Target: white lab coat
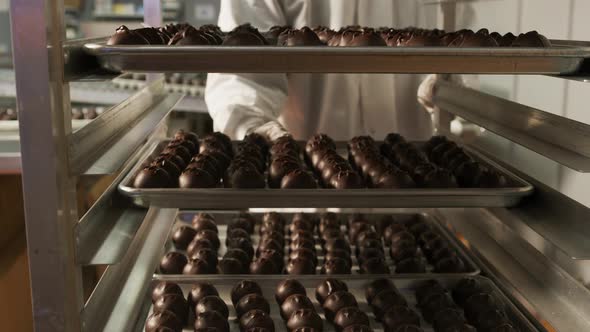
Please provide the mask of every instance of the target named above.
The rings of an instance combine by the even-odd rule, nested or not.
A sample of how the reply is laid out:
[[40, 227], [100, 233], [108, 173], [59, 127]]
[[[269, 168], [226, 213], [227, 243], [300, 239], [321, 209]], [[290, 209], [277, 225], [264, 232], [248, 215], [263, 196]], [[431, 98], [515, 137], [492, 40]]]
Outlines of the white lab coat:
[[[369, 135], [381, 140], [387, 133], [398, 132], [410, 139], [424, 139], [433, 132], [429, 115], [420, 109], [416, 96], [416, 91], [421, 79], [416, 75], [364, 74], [208, 74], [205, 98], [210, 114], [214, 121], [214, 129], [225, 133], [235, 139], [239, 139], [256, 128], [272, 121], [279, 121], [296, 139], [305, 139], [318, 132], [325, 133], [337, 140], [346, 140], [357, 135]], [[333, 29], [352, 24], [376, 27], [385, 26], [398, 27], [416, 25], [416, 1], [412, 0], [221, 0], [219, 24], [222, 30], [228, 31], [240, 24], [249, 22], [263, 32], [275, 25], [290, 25], [294, 27], [325, 25]]]

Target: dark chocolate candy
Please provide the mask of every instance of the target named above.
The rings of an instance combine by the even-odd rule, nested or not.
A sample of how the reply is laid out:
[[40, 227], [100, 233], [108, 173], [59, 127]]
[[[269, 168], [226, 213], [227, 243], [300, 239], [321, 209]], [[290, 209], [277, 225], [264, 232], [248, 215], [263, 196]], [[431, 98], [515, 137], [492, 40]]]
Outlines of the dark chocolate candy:
[[262, 295], [258, 294], [247, 294], [240, 299], [235, 307], [236, 311], [237, 317], [240, 317], [251, 310], [260, 310], [266, 313], [266, 314], [270, 314], [270, 306], [268, 302]]
[[338, 279], [328, 278], [321, 282], [316, 288], [316, 298], [320, 304], [323, 304], [326, 298], [332, 294], [339, 291], [348, 291], [348, 287], [347, 287], [346, 283]]
[[210, 311], [214, 311], [220, 314], [226, 319], [229, 317], [229, 310], [227, 306], [223, 300], [219, 296], [211, 295], [212, 296], [207, 296], [200, 299], [195, 306], [195, 314], [198, 315], [202, 313]]
[[262, 291], [260, 287], [256, 282], [249, 280], [243, 280], [237, 284], [233, 287], [230, 294], [232, 302], [235, 306], [240, 299], [244, 296], [248, 294], [257, 294], [262, 295]]
[[197, 314], [195, 319], [194, 326], [194, 330], [199, 330], [205, 328], [215, 328], [219, 332], [230, 332], [229, 324], [228, 320], [223, 316], [219, 313], [215, 311], [207, 311], [203, 312]]
[[306, 290], [304, 286], [298, 281], [294, 279], [286, 279], [278, 283], [275, 292], [275, 299], [280, 306], [288, 297], [292, 295], [299, 294], [306, 296]]
[[184, 268], [188, 261], [187, 257], [183, 254], [179, 252], [169, 252], [161, 259], [159, 267], [162, 274], [181, 274]]
[[304, 327], [309, 327], [316, 331], [323, 332], [323, 323], [321, 317], [312, 309], [299, 309], [294, 312], [290, 317], [287, 322], [287, 329], [291, 332]]

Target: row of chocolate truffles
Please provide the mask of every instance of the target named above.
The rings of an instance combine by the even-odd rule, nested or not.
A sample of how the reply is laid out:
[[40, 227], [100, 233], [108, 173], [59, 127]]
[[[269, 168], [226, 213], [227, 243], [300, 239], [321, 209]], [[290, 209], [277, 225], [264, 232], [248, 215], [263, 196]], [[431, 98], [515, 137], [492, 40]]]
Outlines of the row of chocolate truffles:
[[266, 45], [289, 46], [370, 46], [415, 47], [425, 46], [434, 47], [550, 47], [551, 43], [547, 38], [536, 31], [531, 31], [516, 35], [510, 32], [503, 34], [483, 29], [476, 31], [465, 29], [449, 32], [411, 27], [401, 29], [384, 27], [375, 29], [370, 27], [350, 26], [335, 30], [320, 26], [314, 28], [306, 27], [295, 29], [289, 26], [274, 26], [267, 31], [262, 32], [249, 24], [243, 24], [226, 33], [217, 26], [213, 25], [204, 25], [198, 28], [186, 23], [169, 24], [159, 28], [148, 27], [137, 29], [130, 29], [124, 25], [120, 26], [107, 42], [108, 45], [213, 45], [236, 46], [262, 46]]

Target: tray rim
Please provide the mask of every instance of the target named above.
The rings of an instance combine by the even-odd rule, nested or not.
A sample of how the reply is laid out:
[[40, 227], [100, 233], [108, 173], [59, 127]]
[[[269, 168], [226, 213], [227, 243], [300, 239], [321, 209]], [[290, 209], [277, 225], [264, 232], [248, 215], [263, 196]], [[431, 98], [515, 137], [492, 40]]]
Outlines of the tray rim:
[[[369, 189], [371, 188], [343, 190], [319, 188], [315, 189], [267, 189], [200, 188], [187, 189], [175, 188], [156, 188], [148, 189], [134, 188], [129, 185], [133, 177], [159, 146], [170, 140], [166, 138], [152, 143], [136, 164], [121, 181], [118, 186], [119, 191], [124, 195], [136, 200], [135, 203], [141, 206], [160, 205], [166, 199], [171, 199], [176, 195], [192, 196], [202, 196], [207, 200], [226, 199], [233, 202], [239, 202], [238, 198], [245, 196], [254, 196], [261, 200], [270, 199], [286, 201], [289, 197], [308, 197], [309, 201], [315, 198], [320, 199], [329, 196], [336, 199], [349, 198], [366, 198], [385, 197], [395, 203], [395, 198], [406, 198], [423, 199], [427, 197], [442, 198], [471, 198], [475, 197], [514, 198], [519, 200], [512, 205], [500, 205], [504, 206], [514, 206], [524, 197], [534, 193], [534, 187], [525, 180], [481, 153], [462, 144], [464, 149], [495, 168], [522, 186], [506, 188], [481, 188], [428, 189], [420, 188], [398, 189]], [[224, 208], [228, 209], [245, 207], [236, 203], [232, 205], [224, 201]], [[413, 206], [435, 207], [460, 206], [443, 204], [439, 205], [426, 204]], [[471, 205], [467, 204], [463, 206], [481, 207], [498, 206], [481, 204]], [[209, 206], [194, 206], [194, 208], [203, 209], [211, 208]], [[404, 207], [406, 206], [392, 204], [386, 207]], [[342, 205], [340, 206], [325, 206], [328, 207], [345, 207], [350, 205]], [[314, 202], [311, 207], [322, 203]], [[289, 203], [280, 204], [286, 208]], [[219, 202], [210, 206], [219, 206]], [[177, 206], [173, 207], [185, 208], [185, 206]], [[373, 206], [363, 203], [369, 207]]]
[[[547, 48], [485, 47], [473, 48], [432, 47], [347, 47], [307, 46], [287, 47], [270, 45], [266, 46], [179, 46], [157, 45], [106, 45], [106, 37], [98, 42], [89, 42], [82, 45], [83, 51], [98, 58], [102, 66], [111, 70], [137, 72], [180, 72], [203, 71], [232, 73], [245, 72], [276, 73], [286, 72], [299, 73], [431, 73], [496, 74], [526, 74], [573, 75], [578, 72], [585, 59], [590, 58], [590, 42], [554, 40], [554, 46]], [[170, 61], [162, 61], [162, 57], [184, 59], [180, 62]], [[406, 60], [404, 66], [399, 65], [400, 57]], [[465, 60], [470, 60], [470, 66], [465, 67]], [[287, 61], [295, 57], [302, 61]], [[359, 58], [367, 60], [359, 62]]]

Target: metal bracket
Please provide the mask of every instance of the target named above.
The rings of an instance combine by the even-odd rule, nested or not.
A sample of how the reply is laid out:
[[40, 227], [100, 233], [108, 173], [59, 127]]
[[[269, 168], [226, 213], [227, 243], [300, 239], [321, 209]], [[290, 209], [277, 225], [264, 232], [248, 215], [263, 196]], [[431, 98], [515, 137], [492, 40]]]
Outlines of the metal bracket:
[[177, 209], [166, 209], [150, 208], [135, 238], [122, 260], [118, 264], [109, 266], [104, 273], [89, 299], [86, 303], [82, 312], [82, 331], [131, 331], [139, 315], [156, 264], [164, 252], [164, 245], [176, 216]]
[[[589, 301], [590, 295], [588, 289], [524, 240], [521, 234], [504, 224], [504, 220], [495, 216], [484, 209], [439, 209], [440, 214], [471, 249], [479, 260], [483, 261], [482, 266], [486, 274], [492, 277], [502, 290], [513, 298], [535, 318], [531, 321], [537, 321], [543, 326], [536, 326], [545, 331], [590, 331], [590, 322], [587, 318], [590, 305]], [[477, 248], [471, 247], [470, 243], [475, 243]]]
[[[180, 100], [183, 95], [173, 94], [166, 95], [163, 88], [163, 80], [157, 80], [123, 102], [100, 115], [90, 123], [68, 137], [70, 166], [72, 175], [78, 175], [85, 172], [97, 174], [96, 165], [105, 164], [109, 166], [98, 167], [111, 171], [121, 165], [122, 161], [143, 142], [148, 135], [152, 133], [155, 127], [172, 109]], [[96, 169], [89, 172], [92, 168]]]
[[568, 167], [581, 172], [590, 172], [590, 125], [572, 120], [520, 104], [448, 82], [440, 81], [436, 83], [434, 102], [438, 107], [480, 126]]

